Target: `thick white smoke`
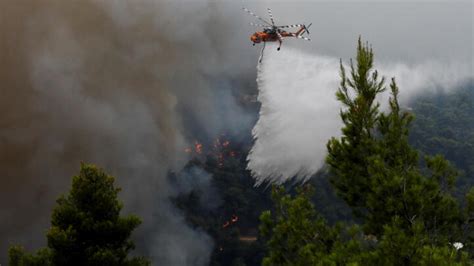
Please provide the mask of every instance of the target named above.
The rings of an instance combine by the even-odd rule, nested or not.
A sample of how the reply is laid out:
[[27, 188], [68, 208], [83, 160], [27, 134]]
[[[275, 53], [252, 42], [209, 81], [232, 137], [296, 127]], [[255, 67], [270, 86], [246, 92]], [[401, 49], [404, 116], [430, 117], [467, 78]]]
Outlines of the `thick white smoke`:
[[[266, 181], [280, 183], [296, 176], [300, 179], [305, 180], [318, 171], [323, 164], [326, 153], [326, 143], [331, 137], [340, 135], [341, 122], [339, 116], [340, 105], [337, 101], [335, 96], [340, 80], [338, 58], [309, 54], [284, 46], [281, 51], [277, 52], [276, 47], [270, 46], [266, 49], [262, 63], [258, 65], [258, 76], [257, 80], [259, 91], [258, 99], [261, 103], [260, 117], [253, 130], [255, 141], [254, 145], [248, 157], [249, 162], [248, 166], [256, 180], [257, 185]], [[403, 105], [408, 105], [413, 97], [421, 93], [436, 91], [445, 91], [455, 88], [473, 76], [472, 70], [468, 64], [443, 64], [439, 62], [427, 62], [415, 65], [380, 63], [376, 62], [375, 68], [386, 78], [396, 77], [400, 90], [400, 100]], [[383, 105], [389, 95], [387, 93], [380, 98]]]

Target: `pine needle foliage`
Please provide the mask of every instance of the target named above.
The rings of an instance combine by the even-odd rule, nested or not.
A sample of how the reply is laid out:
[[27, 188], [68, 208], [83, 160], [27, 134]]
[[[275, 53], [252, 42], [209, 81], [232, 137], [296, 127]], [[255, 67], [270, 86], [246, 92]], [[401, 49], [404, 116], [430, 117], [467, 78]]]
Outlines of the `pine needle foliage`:
[[114, 183], [115, 179], [100, 169], [91, 164], [81, 164], [80, 174], [73, 177], [71, 189], [68, 194], [60, 197], [57, 201], [57, 206], [53, 209], [51, 227], [48, 231], [47, 236], [48, 247], [40, 250], [36, 255], [29, 255], [19, 246], [11, 247], [9, 253], [11, 266], [60, 265], [118, 265], [150, 265], [147, 260], [140, 257], [128, 258], [128, 254], [134, 249], [134, 244], [130, 239], [132, 231], [141, 223], [140, 219], [134, 215], [126, 216], [119, 215], [124, 205], [117, 199], [120, 188], [115, 187]]

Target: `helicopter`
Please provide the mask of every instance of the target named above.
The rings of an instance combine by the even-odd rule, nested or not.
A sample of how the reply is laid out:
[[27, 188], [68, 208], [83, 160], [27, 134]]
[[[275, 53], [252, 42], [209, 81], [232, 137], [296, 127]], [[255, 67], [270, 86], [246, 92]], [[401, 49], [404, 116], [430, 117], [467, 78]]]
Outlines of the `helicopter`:
[[[309, 34], [308, 28], [313, 24], [311, 23], [307, 26], [303, 24], [297, 24], [280, 26], [276, 26], [272, 13], [271, 9], [267, 7], [267, 9], [271, 23], [265, 20], [248, 9], [244, 7], [242, 9], [259, 20], [266, 24], [260, 24], [250, 23], [251, 25], [259, 27], [263, 27], [263, 31], [256, 32], [250, 36], [250, 40], [252, 41], [253, 45], [263, 42], [263, 46], [261, 52], [259, 63], [262, 60], [266, 42], [274, 42], [278, 41], [279, 45], [277, 48], [278, 52], [281, 48], [283, 38], [292, 37], [305, 40], [310, 41], [310, 39], [302, 35], [305, 33]], [[288, 32], [282, 29], [287, 29], [289, 28], [300, 28], [295, 32]]]

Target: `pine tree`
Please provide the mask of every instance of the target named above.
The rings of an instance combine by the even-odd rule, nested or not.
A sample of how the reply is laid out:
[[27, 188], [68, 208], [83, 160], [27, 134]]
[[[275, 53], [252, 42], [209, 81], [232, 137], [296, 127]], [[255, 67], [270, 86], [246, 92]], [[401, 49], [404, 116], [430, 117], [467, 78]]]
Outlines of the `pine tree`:
[[57, 201], [57, 205], [53, 211], [51, 225], [47, 234], [48, 248], [42, 250], [35, 256], [25, 254], [21, 248], [17, 247], [10, 248], [10, 265], [40, 265], [38, 261], [42, 261], [43, 265], [89, 265], [149, 265], [148, 261], [143, 258], [128, 258], [128, 254], [135, 246], [130, 239], [131, 233], [140, 223], [139, 217], [133, 216], [121, 217], [120, 212], [123, 206], [116, 197], [121, 189], [114, 187], [114, 178], [92, 165], [82, 164], [79, 175], [73, 177], [72, 187], [68, 195], [60, 197]]
[[[310, 200], [313, 190], [308, 184], [307, 186], [297, 189], [297, 194], [293, 197], [285, 193], [284, 187], [273, 187], [272, 191], [272, 195], [275, 205], [274, 212], [268, 211], [263, 212], [260, 218], [261, 219], [260, 232], [263, 238], [267, 239], [267, 243], [268, 251], [267, 255], [263, 260], [262, 265], [326, 265], [325, 262], [331, 265], [335, 262], [341, 265], [356, 261], [358, 255], [362, 250], [360, 242], [356, 240], [359, 230], [356, 228], [350, 228], [344, 229], [341, 225], [333, 226], [327, 225], [325, 219], [316, 212], [313, 205]], [[352, 239], [348, 241], [342, 241], [342, 237]]]
[[[347, 77], [345, 69], [341, 61], [340, 66], [341, 82], [336, 97], [343, 104], [345, 109], [341, 111], [340, 116], [345, 126], [342, 129], [343, 136], [340, 140], [333, 138], [327, 145], [329, 154], [327, 158], [327, 162], [333, 174], [332, 182], [337, 189], [338, 193], [353, 209], [357, 215], [363, 217], [365, 212], [366, 195], [371, 189], [367, 165], [370, 156], [376, 153], [376, 144], [374, 140], [374, 128], [378, 119], [379, 104], [375, 102], [376, 95], [385, 90], [384, 85], [384, 79], [379, 77], [377, 71], [371, 72], [373, 65], [373, 53], [371, 48], [364, 46], [359, 37], [357, 51], [357, 64], [355, 67], [351, 59], [350, 67], [351, 69], [351, 78]], [[354, 93], [355, 97], [350, 96]]]
[[356, 65], [351, 62], [351, 77], [347, 77], [341, 61], [341, 84], [336, 96], [345, 108], [339, 113], [344, 124], [341, 138], [332, 138], [328, 143], [328, 163], [332, 182], [337, 192], [348, 204], [359, 218], [363, 230], [328, 226], [314, 211], [308, 197], [301, 193], [293, 199], [280, 191], [275, 199], [275, 213], [267, 212], [262, 215], [262, 233], [268, 240], [269, 253], [263, 262], [272, 265], [469, 265], [468, 254], [461, 249], [465, 246], [472, 249], [472, 223], [474, 219], [474, 188], [466, 197], [467, 207], [462, 211], [459, 202], [452, 196], [457, 170], [441, 156], [427, 157], [421, 162], [417, 151], [408, 143], [409, 128], [414, 116], [400, 109], [398, 101], [398, 88], [394, 78], [390, 83], [389, 111], [385, 113], [380, 111], [376, 96], [385, 91], [384, 79], [378, 77], [377, 71], [373, 70], [373, 53], [370, 47], [358, 40]]
[[390, 109], [387, 115], [379, 111], [379, 105], [375, 100], [377, 95], [385, 90], [384, 79], [378, 79], [377, 71], [372, 70], [373, 60], [373, 51], [367, 45], [363, 45], [359, 39], [357, 51], [357, 67], [351, 61], [351, 78], [347, 77], [341, 62], [341, 85], [336, 95], [346, 108], [340, 113], [344, 124], [343, 135], [340, 139], [332, 138], [328, 144], [328, 155], [327, 159], [332, 175], [334, 187], [342, 197], [364, 221], [364, 232], [378, 236], [383, 233], [384, 225], [390, 224], [395, 217], [401, 218], [401, 225], [409, 231], [416, 221], [421, 222], [433, 241], [440, 241], [440, 237], [458, 237], [461, 214], [457, 202], [450, 194], [457, 173], [449, 163], [439, 156], [426, 159], [428, 171], [421, 169], [417, 151], [412, 148], [408, 142], [409, 126], [413, 119], [412, 115], [401, 110], [398, 103], [398, 88], [394, 78], [390, 84], [391, 98], [389, 102]]

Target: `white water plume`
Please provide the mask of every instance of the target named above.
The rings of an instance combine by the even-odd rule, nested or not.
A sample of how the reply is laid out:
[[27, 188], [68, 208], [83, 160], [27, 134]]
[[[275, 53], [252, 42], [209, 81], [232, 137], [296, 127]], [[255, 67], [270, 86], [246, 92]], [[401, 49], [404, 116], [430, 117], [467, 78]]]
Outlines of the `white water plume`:
[[[258, 99], [261, 103], [260, 117], [253, 130], [255, 141], [254, 145], [248, 157], [248, 166], [258, 185], [266, 181], [274, 183], [281, 183], [295, 176], [302, 180], [306, 180], [320, 169], [324, 162], [326, 154], [326, 143], [333, 136], [339, 136], [341, 125], [339, 114], [341, 106], [337, 101], [335, 95], [340, 81], [339, 70], [339, 58], [309, 54], [284, 46], [281, 51], [277, 52], [275, 47], [270, 46], [266, 49], [262, 63], [258, 67], [258, 73], [257, 82], [259, 90]], [[447, 91], [457, 87], [473, 76], [471, 67], [467, 64], [444, 64], [437, 62], [427, 62], [411, 66], [402, 63], [392, 64], [379, 64], [375, 61], [375, 68], [388, 79], [395, 76], [400, 88], [400, 98], [403, 105], [409, 104], [412, 98], [422, 92]], [[382, 106], [386, 103], [387, 93], [380, 98]]]

